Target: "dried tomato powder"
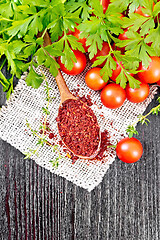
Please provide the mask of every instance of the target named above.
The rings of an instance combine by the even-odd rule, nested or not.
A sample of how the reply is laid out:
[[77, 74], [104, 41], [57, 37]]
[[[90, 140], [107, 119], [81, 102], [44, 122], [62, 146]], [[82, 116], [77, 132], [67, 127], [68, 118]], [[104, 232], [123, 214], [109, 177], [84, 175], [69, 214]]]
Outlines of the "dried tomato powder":
[[59, 110], [58, 117], [56, 118], [60, 135], [62, 139], [65, 144], [70, 150], [74, 152], [75, 155], [79, 155], [87, 157], [89, 157], [93, 155], [97, 149], [99, 144], [100, 138], [99, 133], [100, 129], [98, 124], [97, 119], [92, 110], [88, 105], [79, 99], [77, 100], [70, 100], [72, 99], [65, 101], [62, 105]]

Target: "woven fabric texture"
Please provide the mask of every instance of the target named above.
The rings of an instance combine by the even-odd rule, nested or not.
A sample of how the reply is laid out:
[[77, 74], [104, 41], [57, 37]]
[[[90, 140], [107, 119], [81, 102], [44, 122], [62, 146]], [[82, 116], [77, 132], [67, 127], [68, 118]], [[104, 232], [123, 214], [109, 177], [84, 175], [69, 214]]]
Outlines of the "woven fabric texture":
[[[0, 137], [9, 143], [23, 153], [28, 151], [28, 149], [37, 149], [37, 137], [32, 135], [29, 129], [27, 129], [26, 120], [27, 120], [32, 128], [33, 129], [38, 131], [42, 117], [42, 107], [44, 107], [46, 103], [46, 94], [44, 90], [44, 82], [39, 89], [34, 89], [26, 85], [25, 80], [27, 73], [24, 73], [10, 98], [0, 112]], [[70, 90], [79, 89], [78, 96], [87, 96], [89, 93], [94, 104], [91, 107], [96, 115], [102, 132], [107, 129], [109, 135], [111, 144], [116, 144], [117, 140], [123, 139], [122, 138], [127, 135], [125, 131], [128, 125], [136, 121], [139, 114], [143, 114], [146, 108], [153, 98], [156, 92], [156, 87], [151, 87], [149, 96], [143, 103], [135, 104], [126, 100], [122, 107], [114, 110], [109, 109], [103, 106], [100, 99], [100, 92], [90, 90], [85, 83], [85, 75], [90, 67], [89, 62], [85, 70], [85, 71], [77, 76], [71, 76], [63, 74], [65, 80]], [[114, 150], [112, 149], [107, 150], [106, 156], [103, 162], [99, 161], [91, 161], [79, 159], [73, 164], [71, 159], [66, 157], [59, 160], [59, 165], [57, 169], [53, 167], [50, 160], [54, 159], [59, 156], [57, 151], [53, 152], [52, 148], [46, 145], [38, 150], [38, 156], [33, 154], [32, 158], [39, 165], [58, 175], [63, 177], [79, 186], [84, 188], [90, 191], [101, 182], [106, 172], [110, 165], [115, 159], [116, 155]], [[60, 137], [58, 136], [58, 132], [56, 120], [60, 101], [59, 91], [54, 78], [45, 67], [42, 67], [37, 68], [37, 73], [43, 71], [52, 90], [50, 90], [50, 95], [53, 99], [50, 104], [49, 107], [50, 114], [48, 118], [51, 128], [57, 137], [53, 144], [59, 145]], [[60, 145], [58, 148], [62, 156], [67, 156]]]

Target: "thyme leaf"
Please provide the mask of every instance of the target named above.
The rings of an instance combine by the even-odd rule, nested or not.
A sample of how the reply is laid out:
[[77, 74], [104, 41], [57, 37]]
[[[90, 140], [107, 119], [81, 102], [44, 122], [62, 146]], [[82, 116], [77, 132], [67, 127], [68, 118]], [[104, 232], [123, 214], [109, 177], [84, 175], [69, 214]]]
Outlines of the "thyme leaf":
[[49, 104], [52, 98], [50, 96], [50, 92], [51, 88], [50, 88], [46, 78], [42, 70], [41, 71], [43, 77], [41, 78], [44, 79], [45, 83], [44, 84], [44, 90], [46, 94], [46, 96], [45, 100], [47, 101], [46, 106], [42, 107], [42, 114], [44, 115], [44, 119], [43, 124], [41, 121], [40, 124], [39, 128], [42, 132], [42, 135], [39, 135], [37, 130], [33, 129], [28, 121], [29, 120], [26, 120], [26, 124], [27, 128], [31, 131], [32, 135], [37, 138], [37, 144], [36, 142], [37, 148], [35, 149], [28, 148], [28, 152], [24, 152], [25, 158], [23, 159], [29, 159], [34, 155], [38, 156], [38, 153], [39, 149], [45, 145], [47, 145], [51, 147], [54, 153], [55, 151], [58, 153], [58, 157], [55, 158], [55, 160], [50, 160], [50, 163], [51, 161], [53, 167], [57, 168], [59, 164], [59, 159], [63, 158], [59, 150], [58, 149], [58, 145], [53, 145], [50, 143], [48, 141], [45, 135], [45, 131], [48, 129], [49, 130], [48, 126], [47, 125], [47, 119], [49, 114], [50, 116], [49, 108]]

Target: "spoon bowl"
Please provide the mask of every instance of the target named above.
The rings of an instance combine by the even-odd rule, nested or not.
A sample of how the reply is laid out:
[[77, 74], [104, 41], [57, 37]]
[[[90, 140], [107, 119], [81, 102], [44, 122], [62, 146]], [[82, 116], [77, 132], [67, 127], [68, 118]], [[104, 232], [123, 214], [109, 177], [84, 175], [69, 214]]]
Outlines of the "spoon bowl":
[[86, 156], [75, 154], [75, 152], [70, 149], [62, 139], [62, 141], [66, 148], [76, 156], [79, 158], [83, 159], [88, 160], [94, 159], [98, 154], [100, 150], [101, 142], [101, 133], [99, 130], [99, 140], [100, 138], [99, 143], [97, 148], [98, 149], [94, 152], [95, 153], [90, 156]]

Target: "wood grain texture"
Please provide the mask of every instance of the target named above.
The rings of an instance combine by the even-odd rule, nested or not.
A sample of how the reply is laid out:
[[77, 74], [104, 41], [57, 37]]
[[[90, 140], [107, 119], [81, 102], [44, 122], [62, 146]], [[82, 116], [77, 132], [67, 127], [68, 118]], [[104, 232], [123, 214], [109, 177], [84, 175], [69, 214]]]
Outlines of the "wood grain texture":
[[[160, 163], [160, 116], [150, 116], [151, 121], [148, 127], [138, 125], [139, 136], [144, 148], [144, 152], [141, 160], [134, 164], [127, 164], [123, 163], [117, 159], [110, 167], [105, 176], [101, 184], [90, 193], [83, 189], [76, 186], [63, 178], [59, 177], [40, 167], [31, 160], [24, 160], [24, 155], [4, 141], [0, 140], [0, 225], [0, 239], [5, 240], [9, 239], [14, 240], [35, 240], [100, 240], [160, 240], [160, 221], [159, 217], [160, 203], [160, 182], [159, 177]], [[5, 95], [0, 86], [0, 105], [5, 104]], [[155, 99], [149, 106], [146, 111], [148, 112], [151, 108], [157, 104]]]

